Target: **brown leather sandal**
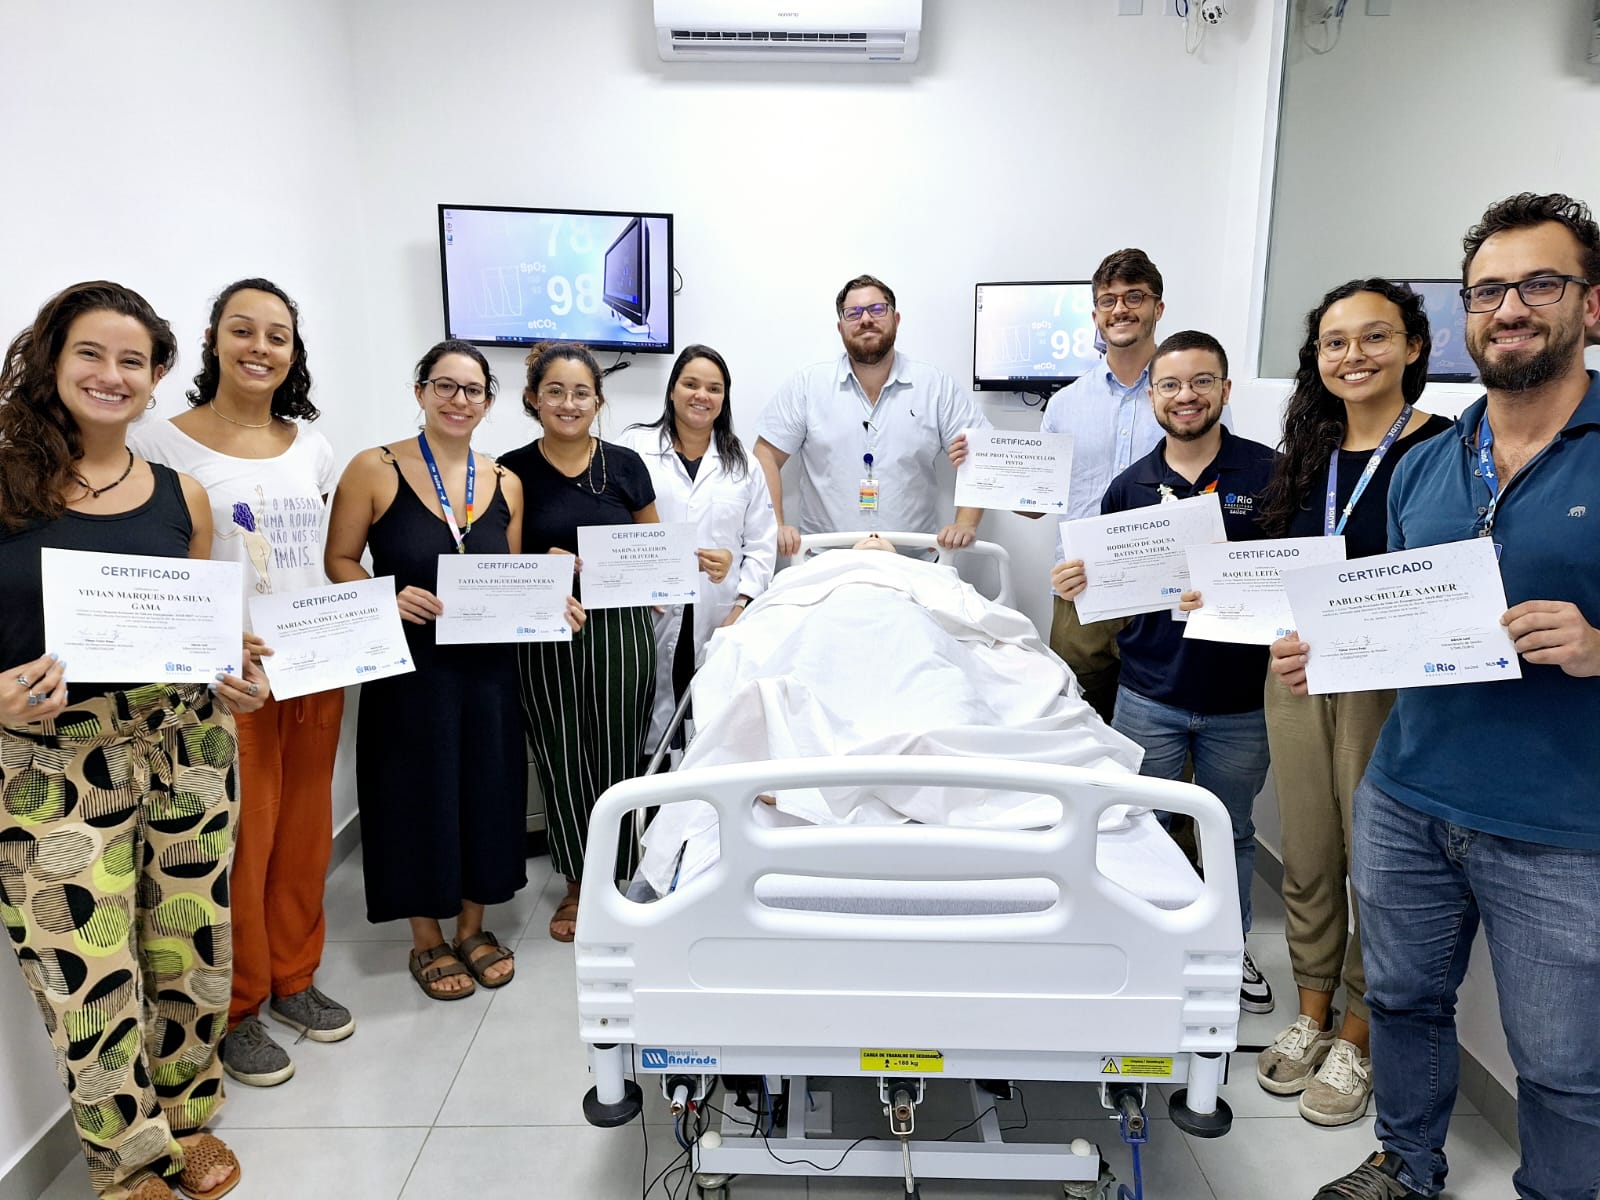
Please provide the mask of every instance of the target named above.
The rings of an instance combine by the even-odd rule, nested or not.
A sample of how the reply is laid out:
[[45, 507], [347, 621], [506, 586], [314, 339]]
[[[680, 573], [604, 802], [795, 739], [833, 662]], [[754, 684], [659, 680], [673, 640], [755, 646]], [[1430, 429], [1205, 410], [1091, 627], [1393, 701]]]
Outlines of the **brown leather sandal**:
[[[456, 955], [465, 966], [478, 985], [492, 989], [507, 985], [515, 976], [515, 970], [497, 979], [486, 978], [486, 971], [497, 964], [514, 958], [513, 952], [504, 946], [493, 933], [485, 930], [452, 944]], [[473, 952], [485, 946], [491, 946], [494, 950], [474, 956]]]
[[459, 990], [440, 990], [437, 985], [443, 980], [453, 976], [468, 976], [470, 981], [471, 972], [458, 961], [452, 964], [433, 965], [437, 959], [456, 954], [448, 944], [442, 942], [424, 951], [411, 950], [409, 961], [410, 972], [423, 992], [432, 999], [440, 1001], [452, 1001], [472, 995], [476, 989], [476, 982]]
[[128, 1200], [174, 1200], [175, 1194], [164, 1179], [153, 1175], [147, 1176], [128, 1192]]
[[[550, 921], [549, 932], [552, 939], [564, 943], [570, 943], [574, 941], [576, 931], [575, 927], [579, 906], [579, 897], [568, 894], [558, 905]], [[574, 928], [569, 932], [558, 932], [556, 927], [558, 923], [570, 923]]]
[[[185, 1166], [177, 1179], [178, 1186], [190, 1200], [216, 1200], [232, 1191], [241, 1182], [242, 1170], [233, 1151], [214, 1135], [203, 1133], [191, 1144], [183, 1145]], [[200, 1190], [188, 1181], [202, 1179], [218, 1166], [231, 1166], [231, 1173], [220, 1183], [208, 1190]]]

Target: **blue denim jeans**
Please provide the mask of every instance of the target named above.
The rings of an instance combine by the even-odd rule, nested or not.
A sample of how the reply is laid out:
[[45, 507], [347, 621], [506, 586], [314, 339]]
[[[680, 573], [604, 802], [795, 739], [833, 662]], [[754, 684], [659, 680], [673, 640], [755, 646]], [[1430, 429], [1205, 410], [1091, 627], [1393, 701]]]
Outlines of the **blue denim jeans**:
[[[1522, 1159], [1513, 1183], [1524, 1200], [1594, 1200], [1600, 1192], [1600, 1029], [1594, 1006], [1600, 994], [1600, 851], [1566, 849], [1475, 832], [1410, 808], [1374, 787], [1369, 774], [1354, 796], [1352, 878], [1361, 908], [1371, 1027], [1377, 1137], [1403, 1161], [1401, 1180], [1414, 1191], [1431, 1196], [1441, 1191], [1446, 1173], [1444, 1145], [1458, 1084], [1456, 998], [1481, 918], [1492, 963], [1502, 1021], [1518, 1079], [1518, 1118]], [[1595, 780], [1573, 780], [1592, 797]]]
[[1242, 927], [1247, 934], [1251, 927], [1251, 885], [1255, 855], [1254, 799], [1264, 784], [1270, 759], [1263, 709], [1233, 714], [1207, 715], [1157, 702], [1123, 688], [1118, 690], [1112, 727], [1144, 747], [1141, 775], [1179, 780], [1187, 758], [1194, 758], [1194, 782], [1217, 796], [1229, 814], [1233, 834]]

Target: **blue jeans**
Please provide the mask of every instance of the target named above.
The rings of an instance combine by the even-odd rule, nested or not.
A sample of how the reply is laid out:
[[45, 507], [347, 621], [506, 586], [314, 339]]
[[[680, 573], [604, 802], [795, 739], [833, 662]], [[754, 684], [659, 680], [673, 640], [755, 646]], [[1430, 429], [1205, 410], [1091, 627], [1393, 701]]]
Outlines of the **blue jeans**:
[[[1518, 1120], [1523, 1160], [1513, 1182], [1524, 1200], [1593, 1200], [1600, 1192], [1600, 1031], [1594, 1008], [1600, 993], [1600, 851], [1554, 847], [1477, 832], [1419, 812], [1378, 790], [1367, 775], [1354, 794], [1352, 879], [1361, 909], [1371, 1026], [1376, 1132], [1385, 1149], [1402, 1158], [1401, 1181], [1430, 1197], [1441, 1191], [1447, 1170], [1443, 1148], [1459, 1081], [1455, 1004], [1480, 920], [1486, 934], [1508, 1047], [1518, 1076]], [[1574, 780], [1572, 786], [1593, 795], [1595, 780]]]
[[1123, 687], [1118, 690], [1112, 727], [1141, 745], [1145, 750], [1141, 775], [1179, 780], [1188, 757], [1194, 760], [1194, 783], [1218, 796], [1227, 811], [1232, 825], [1242, 927], [1247, 934], [1251, 926], [1251, 885], [1255, 855], [1254, 800], [1264, 784], [1270, 761], [1263, 709], [1233, 714], [1207, 715], [1153, 701]]

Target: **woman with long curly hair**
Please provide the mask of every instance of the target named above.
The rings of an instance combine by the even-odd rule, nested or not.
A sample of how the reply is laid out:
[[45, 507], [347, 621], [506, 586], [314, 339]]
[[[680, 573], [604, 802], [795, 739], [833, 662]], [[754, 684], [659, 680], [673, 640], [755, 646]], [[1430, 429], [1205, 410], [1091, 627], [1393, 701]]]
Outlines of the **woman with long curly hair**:
[[173, 1178], [191, 1198], [215, 1200], [238, 1184], [239, 1162], [219, 1140], [203, 1131], [224, 1099], [216, 1046], [224, 1031], [231, 962], [228, 875], [237, 816], [235, 714], [256, 710], [268, 698], [267, 678], [247, 653], [241, 677], [226, 675], [212, 685], [89, 680], [69, 675], [70, 664], [47, 652], [42, 595], [42, 549], [205, 558], [211, 547], [211, 515], [205, 491], [194, 480], [140, 458], [127, 446], [127, 431], [177, 357], [172, 331], [140, 295], [115, 283], [97, 281], [70, 286], [43, 305], [33, 325], [12, 340], [0, 372], [0, 607], [0, 809], [0, 917], [54, 1045], [94, 1189], [104, 1200], [167, 1200]]
[[[1299, 1015], [1258, 1058], [1258, 1082], [1274, 1094], [1299, 1094], [1300, 1115], [1319, 1126], [1353, 1123], [1365, 1113], [1371, 1092], [1371, 1070], [1359, 933], [1348, 889], [1352, 798], [1394, 699], [1393, 690], [1296, 697], [1280, 679], [1305, 651], [1293, 633], [1274, 644], [1264, 700], [1272, 768], [1281, 811], [1286, 933], [1299, 999]], [[1264, 499], [1263, 526], [1274, 536], [1343, 536], [1351, 560], [1387, 551], [1386, 496], [1396, 465], [1409, 450], [1450, 428], [1448, 420], [1415, 409], [1426, 380], [1431, 334], [1421, 298], [1404, 285], [1370, 277], [1334, 287], [1308, 315], [1294, 389], [1285, 413], [1282, 458]], [[1346, 988], [1346, 1012], [1336, 1027], [1331, 1003], [1341, 980]]]
[[[212, 305], [187, 411], [169, 421], [150, 418], [134, 424], [129, 440], [145, 457], [197, 478], [210, 496], [213, 523], [212, 556], [242, 563], [246, 630], [250, 628], [249, 597], [324, 586], [320, 540], [323, 509], [337, 479], [333, 448], [309, 423], [317, 419], [298, 308], [283, 290], [267, 279], [247, 278], [225, 287]], [[342, 688], [280, 701], [238, 719], [241, 790], [240, 828], [232, 872], [234, 964], [228, 1035], [221, 1048], [223, 1067], [234, 1080], [253, 1086], [279, 1085], [294, 1074], [294, 1064], [259, 1018], [265, 1006], [277, 1021], [316, 1042], [336, 1042], [349, 1036], [356, 1026], [348, 1009], [313, 986], [325, 941], [324, 884], [332, 848], [332, 778], [343, 710]]]

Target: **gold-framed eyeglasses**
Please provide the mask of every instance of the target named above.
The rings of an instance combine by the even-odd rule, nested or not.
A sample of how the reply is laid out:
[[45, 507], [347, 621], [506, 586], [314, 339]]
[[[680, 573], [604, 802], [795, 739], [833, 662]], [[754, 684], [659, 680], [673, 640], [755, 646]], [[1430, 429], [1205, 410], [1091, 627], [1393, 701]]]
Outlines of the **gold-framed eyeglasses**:
[[447, 377], [437, 377], [423, 382], [441, 402], [450, 402], [459, 396], [470, 406], [478, 407], [486, 404], [489, 398], [486, 388], [479, 384], [463, 384]]
[[1379, 326], [1364, 331], [1354, 337], [1341, 333], [1329, 334], [1318, 339], [1316, 343], [1319, 356], [1325, 359], [1335, 360], [1346, 357], [1352, 345], [1358, 346], [1362, 354], [1368, 356], [1378, 356], [1386, 353], [1396, 339], [1404, 339], [1408, 336], [1405, 330]]
[[580, 408], [588, 407], [595, 402], [596, 394], [593, 389], [582, 386], [570, 388], [560, 384], [547, 384], [540, 388], [538, 395], [541, 403], [548, 407], [558, 407], [569, 399]]
[[1121, 293], [1102, 292], [1094, 298], [1095, 307], [1104, 312], [1113, 311], [1120, 300], [1131, 312], [1140, 309], [1148, 299], [1160, 299], [1159, 295], [1140, 289], [1131, 289]]
[[1175, 377], [1165, 377], [1153, 383], [1153, 388], [1157, 395], [1165, 399], [1173, 399], [1180, 395], [1186, 385], [1197, 396], [1208, 396], [1225, 380], [1214, 374], [1204, 373], [1187, 380], [1180, 380]]

